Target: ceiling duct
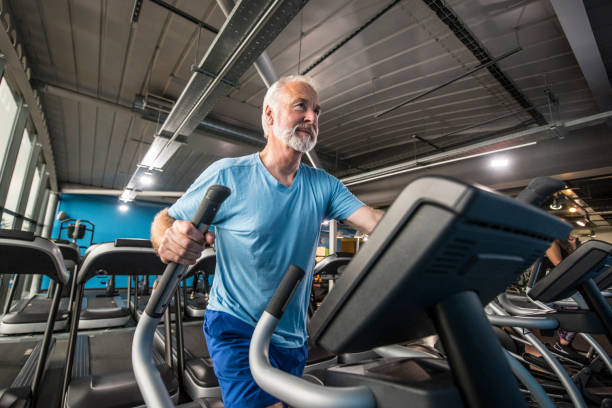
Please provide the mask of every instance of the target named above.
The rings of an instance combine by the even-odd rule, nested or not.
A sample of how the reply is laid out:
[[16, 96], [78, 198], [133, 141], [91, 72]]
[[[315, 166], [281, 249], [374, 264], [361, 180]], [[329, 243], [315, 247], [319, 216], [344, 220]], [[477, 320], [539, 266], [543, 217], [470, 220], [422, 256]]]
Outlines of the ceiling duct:
[[[169, 138], [164, 147], [151, 160], [157, 164], [157, 157], [164, 155], [164, 150], [170, 146], [179, 135], [189, 136], [209, 113], [220, 98], [228, 93], [232, 83], [236, 83], [257, 58], [305, 5], [305, 0], [269, 0], [260, 2], [242, 1], [235, 7], [205, 55], [194, 71], [188, 83], [161, 127], [159, 134]], [[148, 170], [139, 166], [128, 183], [126, 190], [139, 191], [141, 173]], [[212, 76], [203, 72], [212, 73]]]

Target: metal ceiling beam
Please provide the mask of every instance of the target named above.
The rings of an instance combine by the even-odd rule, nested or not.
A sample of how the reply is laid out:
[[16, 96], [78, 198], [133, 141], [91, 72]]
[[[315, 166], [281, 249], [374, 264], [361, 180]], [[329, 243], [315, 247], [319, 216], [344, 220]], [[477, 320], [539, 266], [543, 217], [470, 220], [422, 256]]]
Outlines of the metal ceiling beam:
[[354, 176], [347, 177], [340, 179], [344, 184], [348, 186], [366, 183], [372, 181], [390, 177], [400, 174], [418, 170], [423, 166], [429, 166], [437, 162], [443, 161], [448, 158], [455, 157], [472, 151], [504, 142], [508, 142], [543, 133], [548, 133], [548, 138], [556, 137], [569, 131], [579, 129], [584, 127], [602, 123], [612, 118], [612, 110], [610, 111], [565, 122], [561, 122], [537, 127], [521, 131], [511, 134], [491, 139], [478, 143], [436, 154], [371, 171]]
[[[97, 195], [120, 196], [124, 190], [99, 188], [90, 188], [86, 186], [78, 185], [68, 185], [61, 188], [61, 194], [84, 194]], [[140, 191], [137, 195], [141, 197], [173, 197], [178, 198], [184, 194], [184, 191], [164, 191], [148, 190], [146, 191]]]
[[389, 205], [410, 181], [426, 175], [439, 175], [453, 177], [469, 182], [482, 184], [495, 189], [513, 188], [527, 185], [534, 178], [540, 176], [556, 177], [563, 180], [572, 180], [576, 174], [609, 174], [610, 168], [609, 151], [612, 151], [612, 141], [609, 128], [600, 121], [598, 125], [572, 131], [565, 140], [554, 137], [545, 140], [539, 139], [536, 144], [524, 147], [514, 153], [510, 151], [501, 154], [510, 160], [508, 167], [495, 169], [491, 168], [490, 156], [477, 157], [467, 160], [451, 162], [437, 167], [426, 168], [349, 187], [352, 192], [366, 204], [378, 206]]
[[[488, 51], [451, 8], [447, 6], [445, 0], [422, 0], [455, 35], [467, 48], [481, 64], [486, 64], [493, 60]], [[527, 113], [531, 115], [538, 125], [545, 125], [547, 122], [541, 113], [535, 109], [533, 105], [528, 99], [517, 87], [509, 77], [501, 70], [497, 64], [492, 64], [486, 68], [491, 74], [500, 84], [515, 100], [519, 105], [525, 109]]]
[[573, 52], [597, 104], [602, 111], [606, 111], [612, 109], [612, 88], [595, 38], [590, 23], [583, 1], [577, 0], [566, 0], [562, 1], [550, 1]]

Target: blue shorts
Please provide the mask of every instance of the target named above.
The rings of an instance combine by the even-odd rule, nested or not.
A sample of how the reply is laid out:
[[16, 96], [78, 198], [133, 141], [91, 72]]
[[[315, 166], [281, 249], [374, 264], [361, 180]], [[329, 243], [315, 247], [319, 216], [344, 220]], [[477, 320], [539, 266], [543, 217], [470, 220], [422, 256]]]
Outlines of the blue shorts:
[[[261, 408], [276, 404], [279, 400], [261, 389], [255, 382], [251, 374], [249, 366], [249, 347], [254, 328], [248, 324], [227, 313], [210, 310], [205, 311], [203, 329], [214, 370], [221, 388], [224, 406], [228, 408]], [[301, 378], [307, 360], [308, 348], [307, 344], [298, 348], [288, 348], [278, 347], [271, 344], [269, 351], [270, 362], [273, 366]]]

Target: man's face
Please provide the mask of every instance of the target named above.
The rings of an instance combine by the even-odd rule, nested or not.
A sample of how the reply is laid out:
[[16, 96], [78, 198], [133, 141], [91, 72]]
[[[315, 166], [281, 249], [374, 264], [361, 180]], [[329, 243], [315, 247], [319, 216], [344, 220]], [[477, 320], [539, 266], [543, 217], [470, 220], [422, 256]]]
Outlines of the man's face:
[[311, 150], [316, 145], [318, 133], [318, 119], [320, 112], [320, 108], [318, 96], [312, 87], [303, 82], [293, 82], [286, 85], [279, 94], [279, 98], [277, 106], [277, 112], [273, 112], [274, 118], [272, 129], [273, 134], [287, 145], [297, 151], [305, 153]]

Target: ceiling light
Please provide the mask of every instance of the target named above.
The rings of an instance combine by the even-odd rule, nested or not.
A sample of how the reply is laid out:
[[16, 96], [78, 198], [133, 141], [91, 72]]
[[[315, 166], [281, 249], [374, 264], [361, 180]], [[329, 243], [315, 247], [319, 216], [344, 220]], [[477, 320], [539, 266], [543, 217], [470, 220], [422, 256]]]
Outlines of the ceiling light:
[[586, 222], [583, 220], [580, 220], [576, 221], [576, 224], [582, 227], [585, 227], [586, 226]]
[[365, 242], [366, 241], [368, 241], [368, 235], [364, 235], [362, 240]]
[[131, 189], [125, 189], [119, 198], [119, 200], [124, 202], [125, 203], [129, 202], [134, 201], [134, 200], [136, 196], [136, 191], [135, 191]]
[[567, 210], [571, 213], [575, 213], [577, 212], [577, 208], [575, 207], [571, 207]]
[[552, 202], [549, 207], [550, 209], [554, 210], [558, 210], [562, 209], [562, 206], [557, 199], [558, 198], [554, 198]]
[[120, 206], [119, 204], [119, 208], [118, 206], [120, 212], [127, 212], [129, 209], [130, 208], [129, 205], [125, 204], [121, 204]]
[[138, 167], [146, 167], [150, 169], [162, 169], [168, 161], [178, 150], [183, 144], [183, 143], [173, 140], [167, 139], [162, 137], [156, 136], [153, 141], [144, 157]]
[[493, 158], [490, 163], [491, 168], [501, 168], [509, 166], [509, 162], [508, 158], [504, 157], [496, 157], [498, 158]]
[[145, 174], [141, 176], [139, 180], [140, 180], [141, 184], [146, 185], [144, 186], [149, 186], [153, 184], [154, 180], [152, 173], [148, 172], [145, 173]]
[[324, 221], [323, 219], [322, 225], [324, 226], [328, 226], [329, 224], [329, 220], [325, 219]]
[[566, 195], [572, 195], [573, 191], [569, 188], [568, 188], [564, 190], [563, 189], [563, 193]]

